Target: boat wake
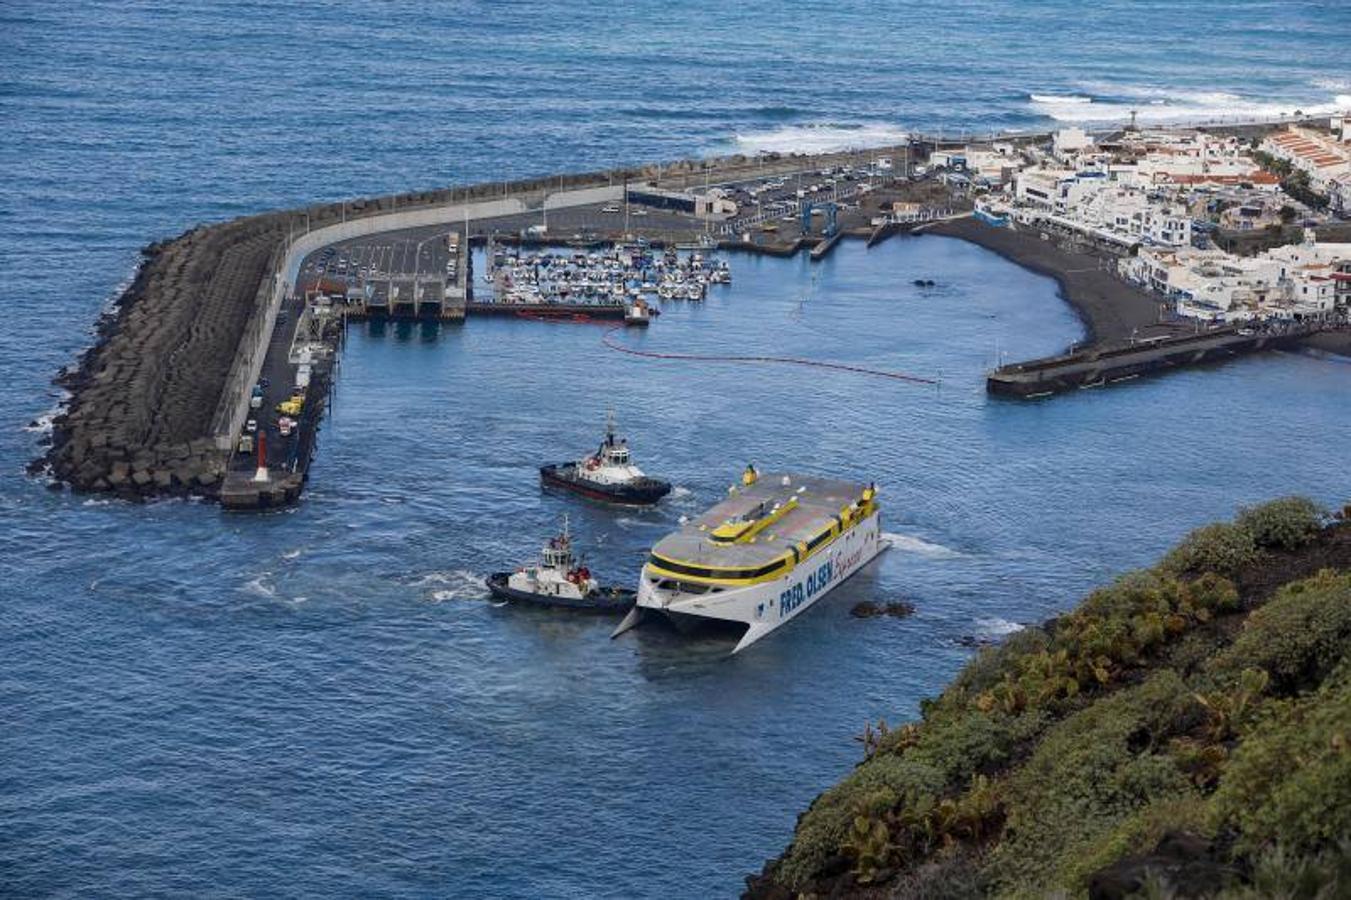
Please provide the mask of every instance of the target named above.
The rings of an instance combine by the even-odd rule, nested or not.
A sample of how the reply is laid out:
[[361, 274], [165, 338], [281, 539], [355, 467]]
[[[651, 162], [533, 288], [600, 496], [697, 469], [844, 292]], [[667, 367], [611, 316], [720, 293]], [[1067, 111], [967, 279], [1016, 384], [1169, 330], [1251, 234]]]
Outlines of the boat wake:
[[956, 558], [964, 555], [959, 551], [909, 535], [888, 532], [884, 532], [882, 537], [890, 543], [892, 548], [901, 552], [918, 554], [935, 558]]
[[275, 599], [279, 596], [275, 585], [269, 583], [272, 573], [265, 572], [246, 582], [242, 589], [247, 593], [266, 599]]
[[490, 596], [482, 575], [468, 570], [458, 569], [447, 572], [431, 572], [414, 582], [414, 587], [431, 588], [426, 595], [431, 601], [437, 603], [462, 600], [484, 600]]

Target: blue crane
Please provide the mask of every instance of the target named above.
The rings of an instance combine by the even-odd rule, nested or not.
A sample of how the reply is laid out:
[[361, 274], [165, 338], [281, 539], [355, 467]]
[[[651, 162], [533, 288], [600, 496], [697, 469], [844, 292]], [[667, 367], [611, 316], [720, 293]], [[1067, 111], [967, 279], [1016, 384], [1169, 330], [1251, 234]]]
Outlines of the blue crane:
[[812, 217], [814, 209], [823, 209], [826, 215], [826, 223], [822, 234], [828, 238], [833, 237], [838, 230], [837, 215], [839, 209], [838, 204], [832, 201], [818, 203], [810, 202], [805, 202], [801, 209], [801, 230], [804, 235], [809, 234], [812, 230]]

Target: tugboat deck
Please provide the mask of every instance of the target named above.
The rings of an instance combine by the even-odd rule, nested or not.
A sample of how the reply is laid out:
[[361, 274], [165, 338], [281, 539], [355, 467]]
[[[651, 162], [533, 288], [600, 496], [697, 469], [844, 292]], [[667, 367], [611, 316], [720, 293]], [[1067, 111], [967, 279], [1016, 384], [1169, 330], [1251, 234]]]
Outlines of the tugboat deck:
[[[867, 484], [846, 480], [777, 472], [761, 474], [756, 482], [749, 486], [738, 485], [735, 492], [657, 543], [652, 550], [653, 556], [664, 560], [715, 569], [749, 569], [774, 563], [800, 543], [809, 543], [828, 533], [843, 508], [858, 500], [866, 488]], [[775, 504], [785, 504], [794, 499], [797, 505], [749, 538], [724, 543], [713, 540], [713, 532], [728, 521], [745, 516], [761, 506], [767, 514]]]

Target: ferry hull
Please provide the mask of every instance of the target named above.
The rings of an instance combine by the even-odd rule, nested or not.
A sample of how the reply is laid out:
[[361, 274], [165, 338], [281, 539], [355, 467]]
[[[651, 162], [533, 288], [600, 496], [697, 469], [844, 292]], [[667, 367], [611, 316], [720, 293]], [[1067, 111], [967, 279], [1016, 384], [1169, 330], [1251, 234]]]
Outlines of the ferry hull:
[[826, 548], [803, 561], [782, 577], [750, 586], [700, 594], [681, 593], [659, 589], [645, 566], [640, 582], [636, 604], [612, 634], [618, 636], [653, 615], [664, 616], [678, 627], [689, 624], [686, 619], [699, 618], [744, 624], [747, 630], [733, 650], [737, 653], [804, 612], [844, 581], [865, 567], [890, 545], [881, 536], [880, 513], [875, 513], [854, 526]]

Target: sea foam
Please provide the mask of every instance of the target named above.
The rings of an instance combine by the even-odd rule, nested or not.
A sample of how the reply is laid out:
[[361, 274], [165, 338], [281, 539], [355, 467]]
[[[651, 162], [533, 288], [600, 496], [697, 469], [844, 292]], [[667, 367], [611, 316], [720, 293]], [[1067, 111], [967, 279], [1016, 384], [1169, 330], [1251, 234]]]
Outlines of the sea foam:
[[738, 151], [744, 153], [821, 153], [897, 145], [907, 140], [908, 133], [892, 124], [875, 122], [854, 124], [788, 124], [767, 132], [737, 133], [734, 140]]

